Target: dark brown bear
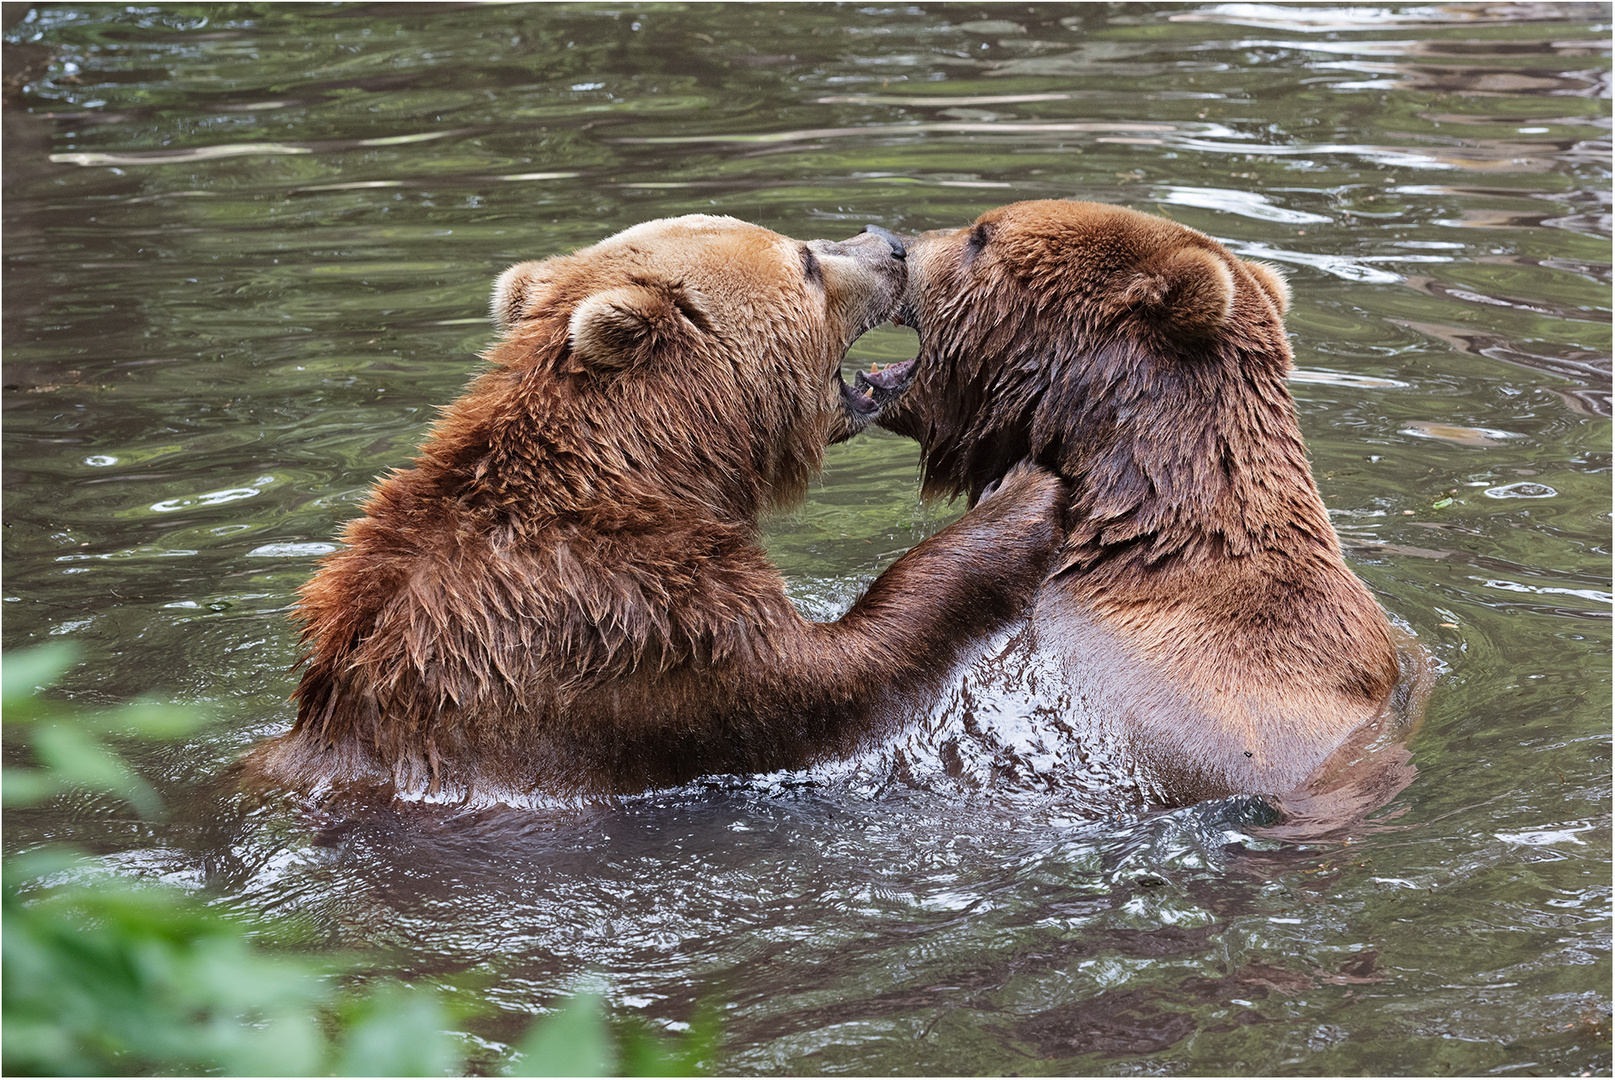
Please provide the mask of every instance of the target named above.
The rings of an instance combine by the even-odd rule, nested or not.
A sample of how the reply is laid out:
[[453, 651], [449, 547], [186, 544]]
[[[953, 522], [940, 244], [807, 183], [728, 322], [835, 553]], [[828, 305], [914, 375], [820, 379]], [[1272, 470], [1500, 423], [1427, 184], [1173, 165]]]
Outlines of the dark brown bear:
[[[1400, 679], [1397, 649], [1384, 612], [1346, 565], [1311, 474], [1286, 380], [1293, 362], [1282, 321], [1289, 291], [1275, 270], [1236, 258], [1212, 239], [1173, 222], [1127, 209], [1083, 202], [1034, 201], [991, 210], [965, 229], [927, 233], [908, 244], [909, 286], [899, 317], [918, 328], [922, 343], [907, 392], [884, 410], [879, 423], [921, 442], [926, 493], [977, 498], [1014, 462], [1029, 458], [1070, 482], [1065, 548], [1039, 598], [1031, 629], [1000, 658], [1000, 666], [1044, 664], [1046, 707], [978, 757], [996, 772], [1034, 769], [1035, 748], [1069, 741], [1066, 766], [1100, 752], [1151, 801], [1179, 803], [1238, 793], [1288, 793], [1306, 781], [1356, 733], [1377, 731]], [[983, 739], [979, 715], [965, 725]]]
[[1045, 471], [1019, 470], [1002, 494], [897, 560], [840, 622], [814, 625], [799, 617], [759, 542], [759, 515], [800, 497], [829, 440], [850, 431], [839, 367], [848, 344], [890, 314], [906, 280], [901, 246], [869, 233], [842, 243], [796, 241], [733, 219], [698, 215], [643, 224], [571, 255], [511, 267], [496, 283], [492, 309], [504, 335], [487, 356], [492, 366], [441, 417], [413, 465], [381, 480], [303, 593], [298, 610], [308, 648], [294, 730], [254, 750], [248, 772], [300, 791], [358, 784], [397, 795], [512, 802], [535, 795], [586, 798], [678, 783], [703, 773], [792, 768], [877, 738], [927, 699], [961, 646], [1026, 609], [1060, 540], [1056, 522], [1064, 489]]

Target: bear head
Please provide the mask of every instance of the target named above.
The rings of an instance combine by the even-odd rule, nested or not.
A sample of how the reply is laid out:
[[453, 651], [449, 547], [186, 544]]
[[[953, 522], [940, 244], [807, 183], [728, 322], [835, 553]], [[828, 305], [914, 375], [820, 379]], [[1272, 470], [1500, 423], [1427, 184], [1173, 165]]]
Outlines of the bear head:
[[617, 487], [654, 477], [670, 496], [686, 495], [736, 517], [748, 517], [799, 497], [821, 462], [825, 446], [862, 425], [847, 410], [870, 411], [842, 384], [839, 365], [852, 340], [890, 316], [906, 285], [902, 244], [870, 232], [845, 241], [799, 241], [733, 218], [698, 214], [646, 222], [571, 254], [511, 266], [496, 280], [490, 310], [504, 338], [488, 354], [497, 369], [530, 383], [530, 394], [499, 392], [496, 400], [520, 413], [522, 451], [569, 459], [562, 475], [602, 497], [633, 498]]
[[1072, 518], [1082, 523], [1072, 541], [1124, 542], [1189, 519], [1238, 534], [1244, 497], [1262, 498], [1261, 484], [1251, 483], [1230, 501], [1242, 463], [1249, 478], [1272, 466], [1307, 476], [1307, 466], [1285, 381], [1292, 362], [1282, 322], [1289, 292], [1280, 274], [1267, 266], [1238, 259], [1209, 237], [1166, 219], [1110, 205], [1051, 200], [1016, 203], [989, 211], [965, 229], [930, 231], [908, 242], [909, 285], [896, 317], [920, 331], [921, 343], [906, 392], [884, 408], [879, 424], [922, 444], [926, 495], [966, 495], [972, 502], [1016, 461], [1030, 458], [1073, 482]]

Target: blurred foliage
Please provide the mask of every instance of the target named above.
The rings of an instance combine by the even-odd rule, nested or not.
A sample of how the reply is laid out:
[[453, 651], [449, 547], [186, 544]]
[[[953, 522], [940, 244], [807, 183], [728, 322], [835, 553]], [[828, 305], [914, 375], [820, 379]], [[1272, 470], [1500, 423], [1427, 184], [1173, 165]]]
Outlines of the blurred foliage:
[[672, 1041], [631, 1023], [611, 1027], [607, 1022], [603, 999], [591, 994], [580, 994], [572, 998], [557, 1014], [533, 1026], [516, 1047], [519, 1057], [506, 1074], [525, 1076], [695, 1076], [701, 1074], [703, 1062], [710, 1061], [718, 1043], [718, 1022], [716, 1012], [705, 1010], [682, 1037]]
[[[77, 852], [47, 849], [4, 860], [0, 1008], [3, 1012], [3, 1071], [7, 1076], [222, 1072], [228, 1075], [450, 1075], [464, 1072], [466, 1043], [453, 1030], [461, 1017], [438, 991], [390, 982], [341, 988], [344, 965], [298, 952], [277, 938], [277, 927], [249, 924], [168, 886], [117, 877]], [[4, 770], [4, 807], [21, 809], [73, 790], [116, 793], [149, 818], [161, 812], [160, 798], [107, 741], [113, 736], [173, 738], [195, 729], [197, 712], [146, 701], [95, 714], [70, 712], [38, 695], [74, 663], [74, 649], [57, 644], [5, 657], [0, 697], [7, 747], [31, 762]], [[528, 1030], [505, 1071], [513, 1075], [693, 1075], [716, 1047], [716, 1018], [708, 1015], [675, 1041], [627, 1024], [609, 1022], [602, 998], [580, 994]]]

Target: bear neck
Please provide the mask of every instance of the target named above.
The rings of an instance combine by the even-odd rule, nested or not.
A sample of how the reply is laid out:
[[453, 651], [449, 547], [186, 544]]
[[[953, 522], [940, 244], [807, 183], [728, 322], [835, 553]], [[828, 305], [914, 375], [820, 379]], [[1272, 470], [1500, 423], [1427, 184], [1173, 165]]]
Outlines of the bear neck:
[[1055, 463], [1074, 488], [1067, 519], [1068, 538], [1055, 585], [1114, 627], [1126, 626], [1129, 641], [1189, 686], [1243, 686], [1253, 672], [1267, 672], [1262, 684], [1368, 703], [1382, 702], [1399, 676], [1387, 621], [1369, 591], [1347, 567], [1309, 467], [1288, 385], [1289, 351], [1225, 348], [1213, 354], [1141, 369], [1138, 356], [1104, 358], [1089, 367], [1098, 377], [1124, 380], [1144, 372], [1136, 395], [1122, 385], [1079, 387], [1065, 426], [1032, 447], [1038, 459]]
[[925, 386], [931, 400], [961, 403], [953, 409], [932, 406], [905, 419], [925, 443], [926, 488], [931, 494], [964, 492], [973, 499], [1014, 461], [1026, 456], [1065, 477], [1072, 491], [1066, 517], [1068, 534], [1055, 585], [1091, 610], [1124, 619], [1131, 611], [1176, 607], [1173, 625], [1210, 640], [1240, 640], [1237, 662], [1251, 660], [1271, 645], [1277, 655], [1305, 624], [1304, 638], [1320, 648], [1351, 650], [1355, 635], [1384, 636], [1385, 619], [1363, 586], [1348, 570], [1310, 470], [1287, 381], [1291, 356], [1280, 330], [1173, 351], [1142, 338], [1063, 332], [1056, 326], [1015, 327], [982, 341], [967, 333], [938, 335], [927, 369], [942, 381]]
[[495, 368], [479, 377], [434, 429], [415, 462], [419, 495], [450, 500], [528, 535], [551, 528], [654, 532], [660, 521], [751, 526], [780, 494], [753, 458], [748, 435], [707, 401], [678, 387], [675, 378], [647, 378], [641, 394], [602, 394], [589, 381], [602, 377], [567, 369], [564, 333], [537, 344], [526, 337], [507, 342], [489, 353]]
[[[1027, 457], [1062, 475], [1072, 486], [1066, 566], [1088, 571], [1109, 562], [1134, 563], [1156, 569], [1202, 558], [1269, 556], [1339, 558], [1338, 545], [1313, 479], [1287, 384], [1291, 356], [1281, 336], [1205, 345], [1199, 352], [1168, 352], [1136, 337], [1075, 335], [1033, 322], [982, 342], [967, 334], [941, 336], [926, 369], [934, 374], [914, 412], [882, 424], [919, 438], [924, 445], [926, 495], [967, 493], [971, 501], [1016, 461]], [[952, 405], [926, 406], [926, 398]], [[1010, 351], [1001, 341], [1022, 343]]]
[[[1164, 569], [1168, 563], [1250, 557], [1339, 558], [1338, 544], [1314, 482], [1287, 385], [1288, 356], [1248, 355], [1227, 348], [1217, 355], [1151, 364], [1141, 374], [1138, 360], [1112, 357], [1093, 366], [1093, 376], [1072, 387], [1067, 424], [1033, 421], [1032, 455], [1058, 469], [1073, 485], [1067, 565], [1091, 567], [1114, 560]], [[1044, 399], [1039, 411], [1060, 403]]]

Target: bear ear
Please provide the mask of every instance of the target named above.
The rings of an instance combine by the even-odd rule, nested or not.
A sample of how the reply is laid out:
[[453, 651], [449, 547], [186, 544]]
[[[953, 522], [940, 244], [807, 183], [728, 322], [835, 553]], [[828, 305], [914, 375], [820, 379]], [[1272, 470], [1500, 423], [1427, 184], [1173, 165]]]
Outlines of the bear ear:
[[586, 368], [607, 371], [621, 370], [646, 361], [674, 341], [685, 340], [712, 329], [704, 297], [683, 283], [640, 281], [591, 295], [575, 308], [569, 323], [569, 342], [573, 358]]
[[492, 292], [490, 314], [497, 328], [502, 331], [509, 330], [517, 323], [530, 316], [551, 283], [543, 261], [528, 261], [511, 266], [496, 278]]
[[1278, 314], [1282, 317], [1287, 311], [1291, 298], [1291, 292], [1287, 280], [1279, 269], [1268, 264], [1246, 260], [1243, 264], [1261, 288], [1275, 304]]
[[1155, 259], [1139, 269], [1122, 293], [1123, 302], [1139, 310], [1155, 321], [1185, 332], [1208, 336], [1223, 326], [1231, 313], [1234, 293], [1234, 280], [1230, 268], [1215, 252], [1195, 247], [1181, 247]]

